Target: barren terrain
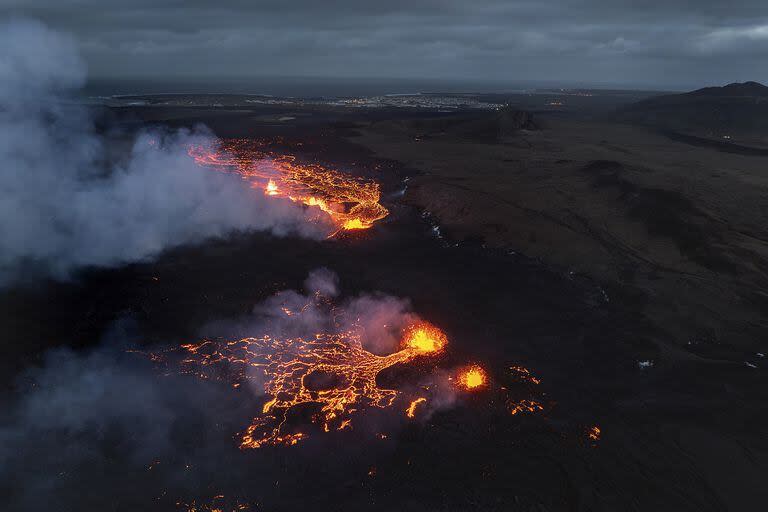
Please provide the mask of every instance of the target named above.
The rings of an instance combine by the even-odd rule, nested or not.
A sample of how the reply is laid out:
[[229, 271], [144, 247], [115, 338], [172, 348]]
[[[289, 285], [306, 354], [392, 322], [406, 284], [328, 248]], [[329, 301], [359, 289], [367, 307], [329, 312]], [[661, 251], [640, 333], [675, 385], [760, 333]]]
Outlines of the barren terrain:
[[683, 346], [690, 353], [739, 363], [756, 358], [766, 331], [768, 226], [768, 159], [677, 142], [646, 129], [629, 125], [547, 118], [541, 130], [521, 131], [498, 140], [471, 140], [437, 122], [386, 121], [369, 124], [354, 141], [373, 150], [377, 156], [397, 160], [420, 173], [409, 182], [405, 200], [429, 212], [451, 240], [474, 237], [493, 247], [504, 247], [561, 267], [563, 271], [586, 274], [602, 281], [609, 297], [622, 296], [657, 331], [652, 337], [661, 345]]
[[[1, 370], [8, 425], [15, 425], [29, 399], [64, 390], [76, 398], [69, 406], [87, 411], [89, 421], [68, 427], [67, 414], [49, 413], [47, 422], [23, 423], [14, 433], [8, 480], [0, 488], [10, 510], [27, 510], [54, 501], [64, 510], [296, 510], [310, 501], [323, 510], [749, 510], [768, 499], [764, 486], [768, 456], [765, 434], [764, 306], [766, 233], [763, 158], [680, 143], [640, 128], [552, 115], [510, 115], [500, 123], [495, 112], [468, 115], [405, 111], [282, 110], [278, 108], [220, 109], [151, 107], [112, 112], [126, 132], [146, 125], [176, 127], [203, 123], [220, 137], [268, 137], [274, 151], [299, 151], [302, 158], [377, 180], [390, 215], [368, 230], [337, 239], [317, 241], [252, 233], [166, 251], [155, 259], [118, 268], [87, 268], [67, 282], [40, 282], [0, 294], [5, 355]], [[159, 372], [125, 349], [159, 350], [229, 333], [221, 326], [235, 324], [281, 290], [300, 290], [308, 273], [322, 266], [337, 273], [345, 300], [369, 293], [405, 298], [419, 314], [444, 329], [450, 341], [445, 355], [426, 365], [395, 365], [376, 376], [378, 385], [407, 393], [422, 373], [440, 375], [469, 360], [488, 370], [489, 387], [411, 420], [402, 407], [356, 417], [352, 430], [314, 431], [297, 445], [239, 450], [237, 434], [263, 408], [264, 396], [227, 383]], [[92, 386], [92, 375], [101, 375], [108, 387]], [[34, 380], [39, 376], [62, 375], [59, 381]], [[113, 142], [118, 154], [125, 144], [118, 136]]]

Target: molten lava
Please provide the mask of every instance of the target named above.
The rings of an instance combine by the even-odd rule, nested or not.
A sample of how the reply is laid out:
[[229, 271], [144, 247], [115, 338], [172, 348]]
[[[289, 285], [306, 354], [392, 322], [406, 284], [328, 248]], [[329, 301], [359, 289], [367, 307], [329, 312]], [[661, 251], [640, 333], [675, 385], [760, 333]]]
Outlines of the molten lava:
[[418, 405], [427, 401], [427, 398], [421, 397], [410, 402], [409, 406], [406, 410], [406, 416], [409, 418], [414, 418], [416, 409]]
[[538, 385], [542, 382], [536, 377], [526, 368], [522, 366], [517, 365], [510, 367], [512, 374], [518, 381], [532, 384]]
[[414, 325], [408, 328], [402, 345], [404, 348], [412, 350], [419, 353], [431, 353], [441, 351], [447, 343], [447, 337], [440, 329], [426, 322], [422, 322]]
[[487, 375], [484, 369], [476, 365], [472, 365], [462, 371], [459, 375], [458, 381], [460, 386], [467, 390], [475, 390], [484, 387], [487, 383]]
[[[386, 368], [440, 352], [447, 343], [447, 336], [432, 324], [420, 323], [407, 329], [399, 351], [380, 357], [364, 349], [360, 335], [355, 330], [332, 335], [319, 333], [308, 339], [298, 338], [279, 339], [268, 336], [221, 342], [207, 340], [182, 346], [181, 372], [203, 378], [218, 379], [224, 378], [234, 382], [235, 387], [248, 380], [258, 383], [269, 398], [263, 406], [261, 415], [254, 418], [241, 437], [240, 448], [257, 448], [267, 445], [295, 445], [309, 435], [304, 432], [291, 431], [288, 426], [288, 414], [295, 407], [306, 404], [316, 404], [319, 408], [312, 421], [322, 426], [322, 431], [352, 429], [351, 415], [367, 407], [386, 408], [392, 406], [399, 394], [396, 390], [379, 387], [376, 381], [378, 374]], [[164, 356], [152, 354], [153, 361], [162, 361]], [[414, 410], [417, 404], [427, 400], [422, 398], [411, 405]]]
[[370, 224], [365, 224], [358, 218], [354, 218], [349, 220], [348, 220], [343, 223], [342, 228], [346, 230], [351, 230], [366, 229], [370, 227]]
[[176, 507], [186, 512], [246, 512], [251, 509], [251, 505], [247, 503], [236, 500], [227, 500], [224, 495], [218, 495], [205, 502], [198, 503], [195, 499], [188, 503], [182, 501], [176, 502]]
[[330, 236], [342, 231], [368, 229], [377, 221], [386, 217], [389, 211], [379, 203], [381, 194], [379, 183], [361, 179], [334, 169], [317, 164], [301, 163], [292, 155], [280, 154], [267, 148], [263, 141], [248, 139], [221, 139], [214, 146], [196, 145], [189, 147], [189, 153], [200, 166], [238, 174], [253, 187], [264, 189], [266, 195], [272, 197], [282, 197], [309, 207], [316, 207], [326, 214], [337, 228]]
[[543, 410], [543, 406], [539, 403], [533, 400], [525, 399], [510, 404], [510, 412], [513, 416], [519, 413], [531, 413]]
[[[422, 321], [415, 322], [404, 329], [397, 350], [385, 355], [375, 354], [364, 348], [365, 326], [371, 323], [365, 319], [351, 319], [328, 298], [317, 292], [304, 305], [280, 306], [280, 310], [290, 322], [297, 321], [300, 327], [302, 315], [309, 314], [313, 326], [319, 311], [332, 321], [327, 332], [320, 332], [309, 336], [279, 337], [267, 335], [228, 341], [208, 340], [183, 345], [176, 349], [145, 354], [155, 363], [164, 365], [170, 363], [179, 368], [178, 372], [200, 378], [223, 381], [239, 391], [256, 387], [265, 398], [259, 412], [238, 436], [240, 449], [297, 445], [316, 432], [340, 431], [353, 429], [356, 415], [373, 408], [386, 409], [401, 404], [407, 418], [413, 419], [425, 404], [435, 397], [433, 382], [421, 386], [422, 396], [412, 396], [398, 390], [380, 386], [377, 380], [382, 371], [397, 365], [436, 358], [447, 348], [447, 335], [435, 325]], [[468, 392], [476, 392], [489, 388], [490, 380], [487, 371], [476, 363], [460, 369], [455, 382], [458, 387]], [[540, 411], [545, 408], [534, 399], [512, 400], [504, 399], [511, 415]], [[522, 366], [512, 366], [513, 379], [526, 387], [539, 384], [539, 380]], [[413, 370], [420, 371], [430, 365], [414, 365]], [[509, 396], [508, 388], [501, 386], [498, 390]], [[379, 434], [379, 439], [386, 439], [386, 434]]]

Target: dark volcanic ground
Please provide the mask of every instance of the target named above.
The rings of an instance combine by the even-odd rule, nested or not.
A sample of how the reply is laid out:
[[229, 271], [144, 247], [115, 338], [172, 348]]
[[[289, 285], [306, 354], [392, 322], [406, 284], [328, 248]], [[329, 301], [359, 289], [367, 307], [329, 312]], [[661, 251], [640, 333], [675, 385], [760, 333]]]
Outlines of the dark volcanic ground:
[[[74, 368], [125, 375], [124, 383], [105, 398], [139, 410], [135, 423], [96, 421], [75, 433], [38, 424], [24, 436], [5, 437], [15, 454], [0, 453], [13, 476], [0, 485], [0, 496], [10, 509], [133, 510], [215, 509], [232, 510], [247, 502], [253, 510], [294, 510], [311, 506], [320, 510], [754, 510], [768, 499], [763, 485], [768, 452], [765, 372], [734, 363], [706, 360], [661, 344], [629, 298], [610, 295], [587, 277], [554, 271], [535, 261], [470, 239], [458, 242], [441, 240], [425, 216], [398, 201], [404, 178], [412, 172], [394, 163], [375, 160], [368, 152], [343, 140], [350, 127], [331, 118], [279, 128], [287, 146], [301, 140], [303, 155], [380, 179], [391, 216], [370, 230], [335, 240], [319, 242], [254, 234], [171, 251], [153, 261], [123, 268], [90, 270], [74, 281], [3, 293], [0, 299], [6, 354], [2, 364], [8, 409], [20, 395], [32, 392], [20, 369], [33, 363], [66, 368], [73, 358], [41, 360], [48, 347], [77, 346]], [[315, 435], [295, 447], [239, 451], [232, 437], [261, 405], [256, 398], [225, 385], [161, 375], [113, 347], [130, 344], [154, 347], [196, 340], [209, 322], [246, 315], [254, 305], [279, 290], [299, 289], [309, 270], [324, 266], [338, 273], [344, 297], [375, 291], [411, 299], [415, 312], [443, 328], [450, 337], [449, 351], [437, 367], [478, 360], [490, 370], [493, 389], [466, 397], [425, 421], [403, 422], [397, 409], [378, 411], [350, 432]], [[274, 135], [274, 127], [239, 116], [188, 114], [177, 125], [200, 120], [224, 136]], [[542, 401], [545, 411], [511, 416], [505, 404], [506, 395]], [[534, 390], [509, 378], [510, 365], [526, 366], [543, 382]], [[380, 378], [394, 388], [408, 385], [409, 369], [394, 368]], [[585, 433], [594, 425], [601, 429], [601, 439], [592, 442]], [[390, 437], [381, 441], [370, 434], [384, 424]], [[158, 435], [147, 418], [154, 418], [168, 430]], [[163, 122], [161, 108], [151, 112]]]

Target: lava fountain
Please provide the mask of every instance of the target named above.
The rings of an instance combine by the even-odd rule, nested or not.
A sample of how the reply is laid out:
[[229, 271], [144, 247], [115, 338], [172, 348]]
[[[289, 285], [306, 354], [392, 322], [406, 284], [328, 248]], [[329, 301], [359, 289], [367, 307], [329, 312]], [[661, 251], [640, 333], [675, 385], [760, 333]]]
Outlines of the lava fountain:
[[487, 384], [488, 378], [484, 369], [477, 365], [472, 365], [461, 371], [458, 378], [458, 382], [461, 387], [467, 390], [473, 391], [485, 387]]
[[403, 342], [403, 347], [419, 353], [428, 353], [441, 351], [447, 343], [447, 337], [440, 329], [426, 322], [414, 324], [407, 329]]

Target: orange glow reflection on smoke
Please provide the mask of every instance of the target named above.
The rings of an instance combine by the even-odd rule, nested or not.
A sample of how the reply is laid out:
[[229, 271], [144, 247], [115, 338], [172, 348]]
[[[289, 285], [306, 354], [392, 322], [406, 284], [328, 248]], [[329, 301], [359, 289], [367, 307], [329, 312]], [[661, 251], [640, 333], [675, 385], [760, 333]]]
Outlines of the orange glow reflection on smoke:
[[[268, 336], [221, 342], [208, 340], [182, 345], [181, 373], [208, 379], [222, 379], [221, 367], [226, 367], [226, 379], [239, 383], [250, 380], [261, 386], [268, 399], [264, 404], [260, 415], [254, 418], [241, 436], [240, 448], [259, 448], [266, 445], [294, 445], [307, 438], [309, 433], [291, 430], [288, 425], [288, 414], [293, 408], [305, 404], [315, 404], [320, 408], [311, 421], [326, 431], [352, 429], [352, 415], [366, 407], [387, 408], [393, 405], [400, 392], [378, 386], [376, 378], [381, 371], [394, 365], [406, 363], [418, 358], [433, 356], [443, 350], [448, 339], [440, 329], [424, 321], [407, 328], [398, 351], [381, 356], [373, 354], [364, 348], [359, 332], [351, 331], [335, 334], [317, 333], [313, 337], [280, 339]], [[162, 361], [163, 355], [152, 354], [153, 360]]]

